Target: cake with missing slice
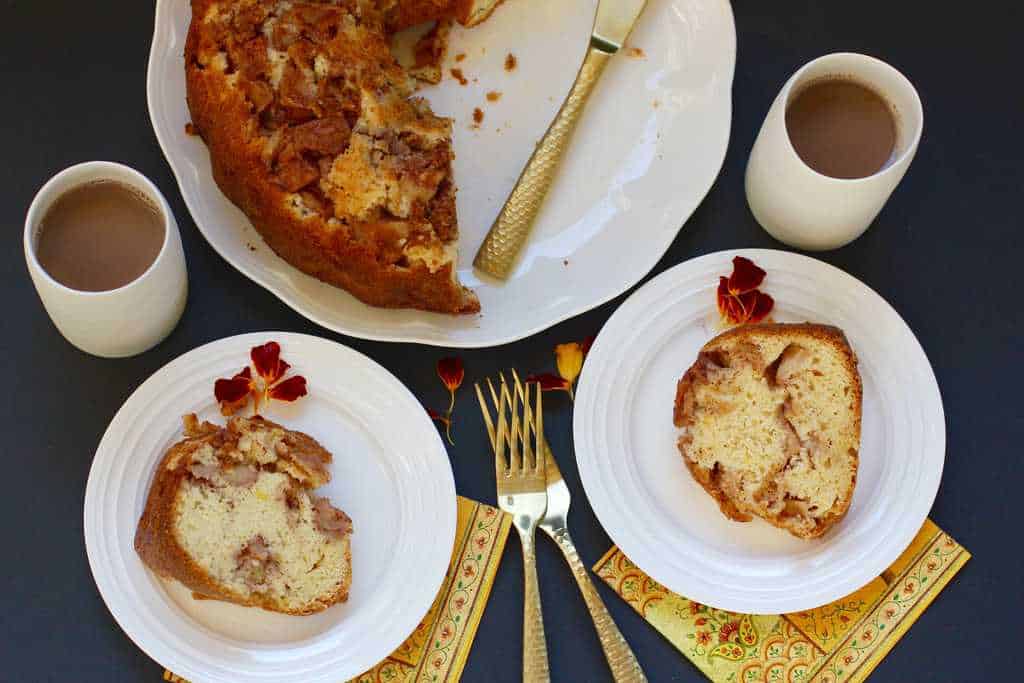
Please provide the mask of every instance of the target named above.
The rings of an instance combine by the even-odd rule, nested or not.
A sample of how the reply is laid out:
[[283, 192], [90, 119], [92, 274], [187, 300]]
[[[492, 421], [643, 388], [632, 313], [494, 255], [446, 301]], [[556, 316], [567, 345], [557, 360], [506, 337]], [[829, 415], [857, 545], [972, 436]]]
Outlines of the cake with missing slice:
[[673, 422], [681, 430], [677, 445], [692, 475], [718, 503], [723, 513], [735, 521], [748, 521], [755, 515], [803, 539], [821, 536], [847, 513], [854, 489], [859, 459], [862, 387], [855, 356], [842, 331], [834, 327], [807, 323], [746, 325], [725, 332], [707, 343], [677, 385]]
[[289, 264], [374, 306], [412, 308], [448, 313], [476, 313], [480, 307], [475, 293], [457, 282], [457, 229], [451, 119], [435, 116], [425, 100], [413, 96], [413, 81], [390, 52], [390, 35], [417, 22], [457, 20], [469, 26], [484, 20], [499, 2], [495, 0], [335, 0], [316, 2], [284, 0], [191, 0], [192, 18], [185, 47], [186, 96], [194, 130], [209, 148], [213, 178], [225, 195], [244, 212], [268, 245]]
[[328, 482], [331, 454], [312, 438], [259, 417], [232, 417], [223, 428], [208, 422], [199, 423], [195, 415], [185, 415], [185, 439], [170, 448], [157, 469], [135, 537], [135, 549], [145, 564], [162, 577], [175, 579], [191, 589], [196, 598], [215, 599], [295, 615], [310, 614], [347, 600], [351, 579], [351, 519], [327, 500], [310, 491]]

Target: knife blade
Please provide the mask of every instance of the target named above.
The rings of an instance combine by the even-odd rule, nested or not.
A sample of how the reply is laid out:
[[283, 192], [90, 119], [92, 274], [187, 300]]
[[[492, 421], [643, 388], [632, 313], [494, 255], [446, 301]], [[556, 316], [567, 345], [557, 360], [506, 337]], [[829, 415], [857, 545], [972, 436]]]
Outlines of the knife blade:
[[646, 0], [601, 0], [598, 5], [591, 40], [591, 45], [611, 54], [617, 52], [625, 42], [637, 19], [646, 5]]
[[588, 98], [610, 58], [621, 48], [646, 4], [646, 0], [600, 0], [587, 52], [576, 79], [565, 101], [544, 136], [540, 140], [475, 256], [474, 266], [482, 272], [504, 280], [512, 273], [519, 254], [526, 242], [547, 193], [554, 181], [558, 167]]

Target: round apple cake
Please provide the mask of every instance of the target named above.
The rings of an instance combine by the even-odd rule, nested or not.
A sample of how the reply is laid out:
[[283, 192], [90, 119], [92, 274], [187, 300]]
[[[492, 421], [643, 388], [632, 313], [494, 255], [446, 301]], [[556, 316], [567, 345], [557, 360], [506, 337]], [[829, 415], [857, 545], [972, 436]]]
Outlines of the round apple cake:
[[278, 0], [192, 0], [193, 13], [185, 50], [187, 99], [194, 129], [208, 147], [215, 181], [226, 196], [246, 214], [268, 245], [288, 263], [375, 306], [416, 308], [447, 313], [471, 313], [480, 310], [476, 295], [457, 281], [457, 221], [452, 166], [451, 120], [434, 115], [424, 100], [413, 96], [412, 80], [390, 52], [390, 34], [415, 22], [453, 18], [477, 24], [496, 3], [467, 0], [340, 0], [317, 2]]

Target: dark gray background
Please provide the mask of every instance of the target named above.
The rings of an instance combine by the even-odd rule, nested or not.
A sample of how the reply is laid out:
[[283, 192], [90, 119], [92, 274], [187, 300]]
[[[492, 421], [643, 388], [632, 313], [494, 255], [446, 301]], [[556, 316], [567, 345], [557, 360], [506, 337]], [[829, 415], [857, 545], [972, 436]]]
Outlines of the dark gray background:
[[[242, 332], [286, 329], [334, 338], [371, 356], [397, 375], [423, 401], [441, 406], [446, 396], [433, 370], [444, 349], [366, 342], [329, 333], [307, 321], [223, 262], [196, 231], [150, 128], [145, 99], [145, 70], [152, 26], [152, 2], [11, 2], [0, 2], [0, 74], [2, 78], [0, 199], [7, 241], [0, 260], [0, 289], [4, 296], [0, 358], [0, 414], [8, 471], [0, 509], [0, 681], [157, 681], [162, 669], [134, 646], [113, 621], [92, 582], [82, 538], [82, 502], [92, 454], [109, 420], [137, 385], [171, 359], [205, 342]], [[759, 228], [746, 207], [742, 183], [745, 161], [763, 116], [782, 83], [801, 63], [827, 52], [850, 49], [878, 56], [905, 72], [918, 88], [926, 110], [924, 139], [909, 173], [872, 228], [853, 245], [819, 256], [859, 278], [888, 300], [916, 333], [935, 368], [947, 412], [948, 446], [944, 478], [931, 516], [975, 556], [877, 669], [876, 680], [987, 681], [1008, 673], [1020, 644], [1022, 557], [1015, 511], [1020, 510], [1023, 422], [1021, 416], [1022, 251], [1018, 200], [1024, 183], [1019, 31], [1024, 17], [1019, 3], [775, 0], [737, 3], [738, 54], [731, 143], [721, 176], [653, 273], [697, 255], [733, 247], [781, 247]], [[168, 197], [181, 227], [191, 278], [189, 307], [174, 333], [154, 350], [130, 360], [101, 360], [76, 351], [61, 338], [40, 306], [23, 263], [21, 240], [24, 213], [34, 192], [48, 177], [69, 164], [92, 159], [120, 160], [149, 176]], [[539, 541], [540, 572], [553, 679], [560, 681], [610, 681], [587, 611], [554, 546]], [[517, 681], [520, 675], [521, 565], [518, 542], [512, 538], [465, 672], [466, 681]], [[553, 368], [552, 345], [594, 334], [623, 297], [524, 341], [498, 348], [464, 352], [468, 382], [510, 365], [529, 370]], [[571, 450], [569, 402], [557, 396], [548, 401], [547, 430], [575, 498], [571, 525], [584, 560], [590, 565], [611, 545], [583, 497]], [[459, 395], [452, 461], [459, 493], [493, 502], [493, 480], [475, 400], [465, 387]], [[607, 604], [653, 681], [701, 681], [703, 676], [625, 604], [602, 585]]]

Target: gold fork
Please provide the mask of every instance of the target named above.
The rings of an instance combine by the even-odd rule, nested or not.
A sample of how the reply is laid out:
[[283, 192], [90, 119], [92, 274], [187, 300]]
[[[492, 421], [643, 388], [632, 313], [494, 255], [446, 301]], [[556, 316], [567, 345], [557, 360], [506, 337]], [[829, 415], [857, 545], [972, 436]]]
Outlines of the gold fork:
[[[570, 505], [570, 494], [549, 446], [541, 431], [538, 438], [546, 465], [547, 506], [544, 518], [538, 526], [558, 545], [571, 569], [589, 611], [614, 680], [618, 683], [646, 683], [647, 679], [637, 659], [609, 613], [602, 599], [593, 584], [571, 538], [567, 524], [567, 517]], [[477, 385], [477, 392], [489, 436], [493, 446], [495, 437], [486, 403]], [[492, 385], [488, 382], [491, 398], [496, 410], [499, 405], [499, 399]], [[522, 391], [518, 375], [512, 370], [517, 392]], [[518, 397], [525, 402], [524, 395]]]
[[[546, 463], [540, 446], [543, 433], [542, 392], [537, 384], [534, 410], [530, 408], [528, 386], [525, 390], [515, 375], [515, 389], [511, 394], [503, 374], [500, 374], [500, 398], [497, 402], [497, 427], [486, 410], [484, 416], [495, 454], [497, 499], [500, 509], [511, 515], [521, 540], [524, 569], [523, 674], [523, 683], [546, 683], [550, 681], [546, 642], [536, 568], [535, 535], [538, 524], [544, 518], [547, 502], [545, 471]], [[482, 402], [482, 394], [478, 383], [475, 389]], [[490, 390], [494, 395], [494, 385], [487, 379]]]

